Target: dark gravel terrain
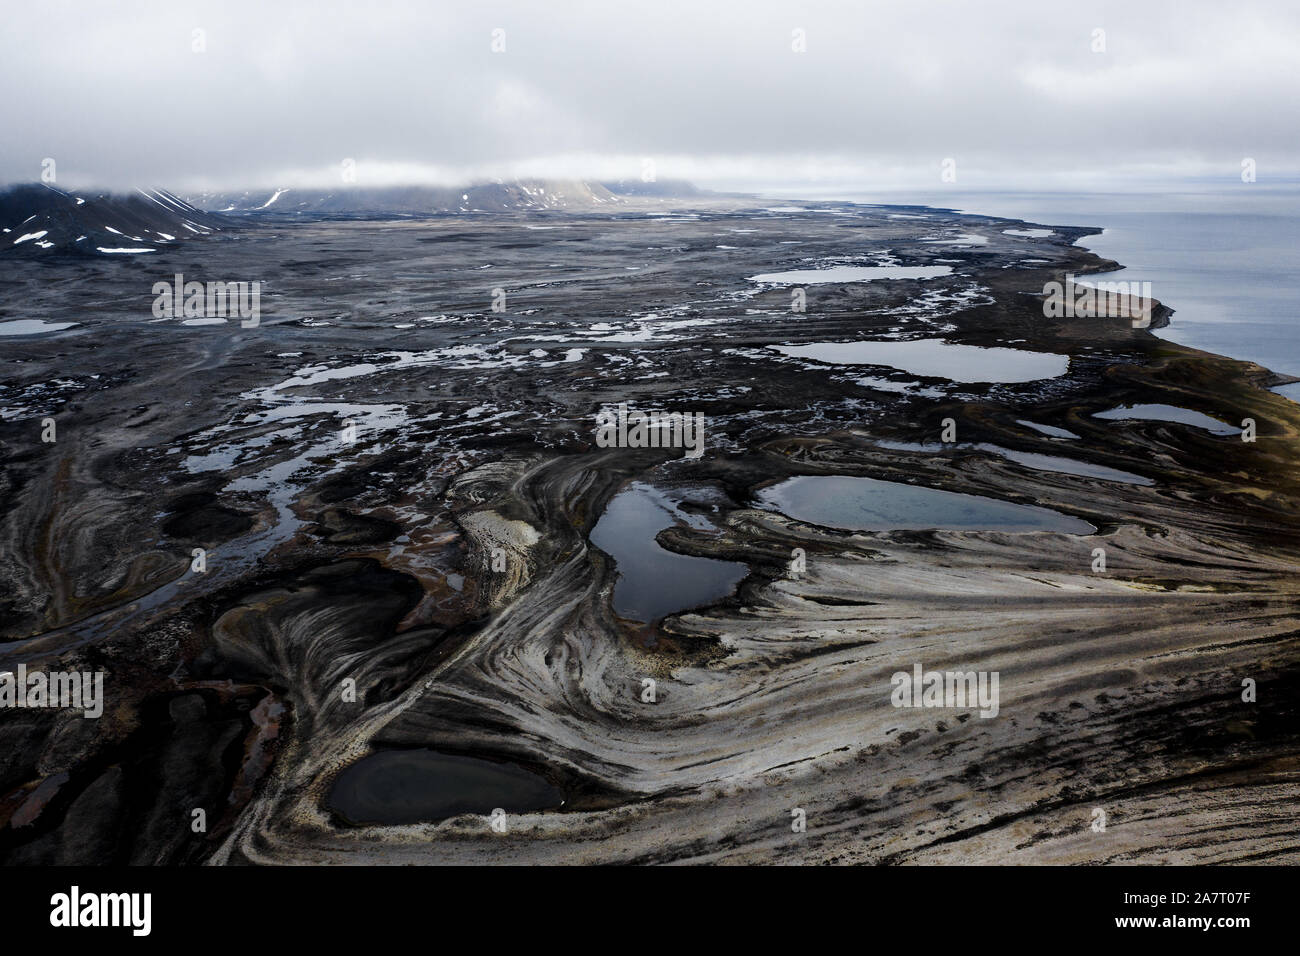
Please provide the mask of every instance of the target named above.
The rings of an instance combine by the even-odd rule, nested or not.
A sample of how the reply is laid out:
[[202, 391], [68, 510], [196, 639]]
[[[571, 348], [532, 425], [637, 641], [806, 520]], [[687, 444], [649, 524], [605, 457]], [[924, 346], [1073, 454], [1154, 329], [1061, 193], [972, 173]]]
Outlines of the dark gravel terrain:
[[[1179, 347], [1122, 318], [1044, 318], [1044, 282], [1115, 267], [1085, 249], [1093, 229], [1052, 224], [1044, 239], [1007, 234], [1030, 224], [921, 208], [697, 199], [685, 209], [651, 200], [607, 212], [535, 211], [388, 221], [318, 216], [244, 217], [140, 256], [0, 258], [0, 666], [105, 672], [103, 717], [56, 709], [0, 710], [0, 858], [9, 863], [570, 862], [1296, 862], [1297, 734], [1300, 408], [1266, 389], [1280, 379], [1263, 368]], [[761, 506], [761, 490], [801, 474], [870, 477], [1046, 508], [1090, 525], [1094, 532], [827, 528]], [[711, 603], [640, 622], [616, 613], [617, 560], [588, 539], [612, 499], [637, 482], [672, 501], [663, 531], [626, 545], [743, 565], [744, 580]], [[950, 376], [786, 354], [775, 346], [934, 339], [1060, 358], [1063, 374], [1019, 382], [1015, 355]], [[892, 707], [890, 676], [914, 666], [1001, 673], [1000, 714]], [[704, 415], [705, 453], [597, 445], [596, 414], [617, 405]], [[261, 283], [259, 323], [155, 316], [153, 285], [179, 274], [192, 281]], [[1119, 405], [1167, 404], [1258, 429], [1255, 442], [1181, 423], [1091, 417]], [[793, 269], [948, 266], [938, 277], [790, 284], [749, 278]], [[367, 787], [364, 761], [379, 751], [431, 751], [385, 762], [383, 782]], [[374, 819], [352, 819], [332, 788], [342, 773]], [[474, 788], [424, 805], [429, 779]], [[40, 334], [4, 334], [8, 322], [72, 323]], [[1087, 468], [1117, 469], [1146, 483], [1098, 479]], [[1075, 474], [1026, 455], [1071, 460]]]

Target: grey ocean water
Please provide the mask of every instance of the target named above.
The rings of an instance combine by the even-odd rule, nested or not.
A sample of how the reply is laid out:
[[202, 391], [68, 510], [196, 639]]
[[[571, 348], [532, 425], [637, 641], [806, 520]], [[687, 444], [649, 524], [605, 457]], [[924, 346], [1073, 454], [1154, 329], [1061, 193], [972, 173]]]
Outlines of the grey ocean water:
[[[822, 190], [814, 198], [870, 203], [913, 204], [936, 206], [1051, 225], [1086, 225], [1104, 227], [1103, 234], [1084, 238], [1079, 244], [1126, 266], [1112, 277], [1151, 282], [1153, 295], [1176, 311], [1169, 327], [1156, 333], [1180, 344], [1254, 362], [1281, 373], [1300, 377], [1300, 184], [1270, 185], [1227, 178], [1223, 183], [1200, 183], [1146, 192], [1073, 192], [951, 191], [865, 193]], [[1300, 384], [1277, 389], [1300, 401]], [[781, 191], [784, 199], [796, 193]]]

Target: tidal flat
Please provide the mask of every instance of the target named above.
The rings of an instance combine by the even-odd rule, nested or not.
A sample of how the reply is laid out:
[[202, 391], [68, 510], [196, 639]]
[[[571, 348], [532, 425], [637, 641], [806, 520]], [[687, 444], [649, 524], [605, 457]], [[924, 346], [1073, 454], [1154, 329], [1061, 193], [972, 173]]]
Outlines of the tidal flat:
[[[262, 215], [147, 256], [0, 262], [0, 496], [0, 666], [105, 673], [102, 718], [43, 708], [0, 711], [0, 856], [6, 863], [1294, 863], [1300, 729], [1300, 407], [1271, 389], [1290, 380], [1263, 367], [1180, 346], [1120, 320], [1044, 317], [1043, 283], [1117, 269], [1085, 248], [1099, 225], [1027, 222], [917, 207], [699, 199], [678, 207], [376, 220]], [[153, 282], [180, 272], [199, 280], [261, 282], [261, 324], [190, 324], [151, 313]], [[914, 668], [1000, 673], [998, 715], [891, 705], [891, 675]], [[705, 450], [597, 447], [596, 414], [617, 405], [705, 416]], [[955, 524], [927, 506], [925, 491], [988, 502], [1054, 522]], [[905, 517], [839, 522], [848, 488], [910, 487]], [[764, 489], [818, 489], [812, 510]], [[1152, 327], [1177, 320], [1177, 298], [1154, 309]], [[1186, 409], [1192, 422], [1139, 412]], [[806, 811], [807, 831], [791, 830], [792, 809]]]

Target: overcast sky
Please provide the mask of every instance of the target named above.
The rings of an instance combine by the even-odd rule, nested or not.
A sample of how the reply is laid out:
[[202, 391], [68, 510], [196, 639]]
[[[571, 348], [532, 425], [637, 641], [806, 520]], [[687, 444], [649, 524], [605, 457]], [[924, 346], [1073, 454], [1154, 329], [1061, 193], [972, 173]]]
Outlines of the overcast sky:
[[[1190, 176], [1238, 178], [1243, 157], [1255, 158], [1260, 182], [1296, 174], [1300, 164], [1300, 4], [1288, 2], [844, 2], [737, 0], [430, 2], [278, 3], [265, 0], [43, 3], [7, 4], [0, 41], [0, 181], [37, 180], [45, 157], [55, 159], [60, 184], [190, 188], [338, 184], [342, 160], [355, 160], [358, 184], [410, 181], [452, 182], [523, 175], [636, 178], [650, 157], [658, 178], [688, 178], [716, 188], [827, 182], [914, 187], [940, 181], [943, 159], [954, 158], [960, 185], [1081, 186]], [[504, 52], [492, 52], [496, 29], [504, 31]], [[807, 52], [794, 51], [801, 29]]]

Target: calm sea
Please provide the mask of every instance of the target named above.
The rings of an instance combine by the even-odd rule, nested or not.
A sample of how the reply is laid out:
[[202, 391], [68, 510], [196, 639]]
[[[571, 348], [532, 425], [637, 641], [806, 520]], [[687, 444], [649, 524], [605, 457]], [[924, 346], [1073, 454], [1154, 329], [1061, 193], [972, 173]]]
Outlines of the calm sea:
[[[940, 206], [967, 212], [1022, 219], [1048, 225], [1091, 225], [1105, 228], [1101, 235], [1084, 238], [1080, 244], [1126, 267], [1113, 277], [1151, 282], [1153, 295], [1175, 310], [1170, 326], [1156, 333], [1180, 344], [1254, 362], [1278, 372], [1300, 376], [1300, 185], [1278, 186], [1233, 182], [1162, 192], [1078, 192], [938, 191], [927, 193], [821, 193], [811, 198]], [[1300, 401], [1300, 384], [1278, 390]]]

